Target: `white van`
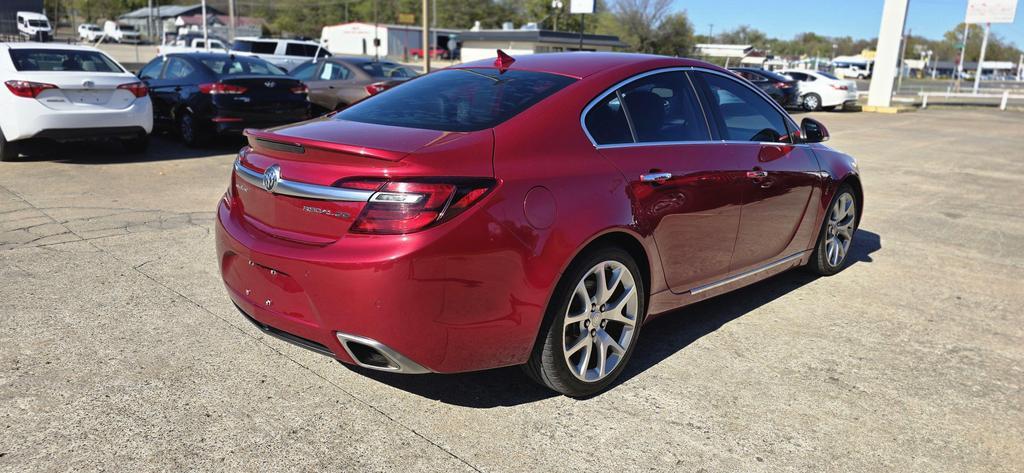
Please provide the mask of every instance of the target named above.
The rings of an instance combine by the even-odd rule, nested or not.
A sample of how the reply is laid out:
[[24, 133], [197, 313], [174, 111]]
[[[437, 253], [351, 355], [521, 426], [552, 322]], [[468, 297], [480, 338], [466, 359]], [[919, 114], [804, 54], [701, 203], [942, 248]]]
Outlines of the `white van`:
[[136, 44], [141, 42], [141, 35], [133, 26], [121, 24], [113, 21], [106, 21], [104, 24], [104, 32], [107, 38], [115, 41], [119, 43], [129, 43]]
[[49, 41], [52, 37], [52, 29], [48, 18], [43, 14], [34, 12], [18, 11], [16, 14], [16, 21], [19, 34], [34, 40], [45, 41]]
[[232, 43], [230, 52], [237, 54], [258, 57], [289, 71], [302, 64], [311, 60], [315, 57], [327, 57], [331, 55], [325, 47], [321, 47], [319, 43], [311, 41], [247, 37], [239, 37]]

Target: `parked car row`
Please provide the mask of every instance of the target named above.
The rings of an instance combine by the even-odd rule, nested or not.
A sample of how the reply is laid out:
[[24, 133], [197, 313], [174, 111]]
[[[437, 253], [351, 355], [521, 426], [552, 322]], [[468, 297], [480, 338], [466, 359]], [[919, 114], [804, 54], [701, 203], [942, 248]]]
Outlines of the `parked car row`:
[[780, 105], [787, 108], [801, 108], [808, 111], [832, 110], [856, 103], [858, 94], [857, 86], [854, 81], [840, 79], [826, 72], [800, 69], [789, 69], [776, 72], [754, 68], [732, 68], [731, 71], [738, 76], [748, 80], [771, 97]]
[[[102, 51], [92, 47], [30, 43], [3, 44], [0, 54], [0, 75], [8, 90], [0, 93], [0, 105], [17, 112], [0, 115], [0, 155], [5, 161], [18, 156], [23, 147], [42, 140], [58, 142], [103, 139], [119, 139], [130, 153], [145, 150], [150, 132], [154, 129], [175, 134], [188, 146], [202, 146], [221, 135], [237, 135], [247, 128], [267, 128], [296, 122], [344, 108], [414, 77], [417, 73], [399, 63], [354, 57], [322, 57], [302, 63], [289, 74], [286, 69], [256, 55], [197, 51], [196, 38], [186, 38], [192, 49], [159, 55], [133, 75]], [[296, 52], [286, 44], [284, 52]]]

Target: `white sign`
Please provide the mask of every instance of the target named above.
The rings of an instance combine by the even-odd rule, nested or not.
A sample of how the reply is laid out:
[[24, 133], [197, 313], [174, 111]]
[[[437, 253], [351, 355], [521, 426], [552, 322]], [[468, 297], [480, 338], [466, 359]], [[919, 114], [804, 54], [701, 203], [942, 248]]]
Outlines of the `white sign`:
[[595, 6], [595, 0], [571, 0], [570, 7], [570, 14], [593, 14]]
[[969, 0], [968, 3], [965, 22], [971, 24], [996, 23], [1013, 23], [1014, 21], [1017, 4], [1017, 0]]

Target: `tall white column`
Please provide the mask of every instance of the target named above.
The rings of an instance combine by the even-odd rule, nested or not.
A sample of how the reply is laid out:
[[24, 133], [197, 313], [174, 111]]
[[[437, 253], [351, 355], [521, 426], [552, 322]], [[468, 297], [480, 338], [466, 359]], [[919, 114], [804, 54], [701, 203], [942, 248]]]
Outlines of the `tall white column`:
[[876, 55], [868, 97], [868, 105], [878, 107], [890, 107], [894, 82], [897, 71], [897, 63], [899, 59], [902, 33], [904, 29], [909, 0], [885, 0], [882, 16]]
[[984, 62], [990, 31], [990, 24], [986, 24], [977, 67], [973, 89], [974, 94], [978, 94], [981, 77], [983, 71], [982, 66], [983, 60]]

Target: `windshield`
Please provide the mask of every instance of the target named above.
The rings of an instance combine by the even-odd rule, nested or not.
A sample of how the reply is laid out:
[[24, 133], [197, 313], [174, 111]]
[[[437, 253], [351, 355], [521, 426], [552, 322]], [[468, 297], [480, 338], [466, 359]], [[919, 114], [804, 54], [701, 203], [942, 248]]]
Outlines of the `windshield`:
[[125, 71], [112, 60], [103, 54], [95, 51], [66, 50], [52, 49], [10, 49], [9, 53], [16, 69], [20, 71], [83, 71], [105, 73], [121, 73]]
[[366, 62], [359, 65], [359, 67], [373, 78], [408, 78], [415, 77], [416, 73], [406, 66], [391, 62]]
[[575, 81], [568, 77], [546, 73], [509, 70], [500, 75], [496, 69], [447, 69], [423, 76], [369, 98], [350, 107], [336, 115], [336, 119], [412, 128], [421, 128], [445, 131], [475, 131], [493, 127], [507, 120]]
[[28, 20], [28, 25], [34, 27], [47, 27], [49, 26], [46, 20]]
[[208, 57], [200, 60], [206, 67], [219, 76], [258, 75], [269, 75], [282, 76], [286, 75], [285, 71], [265, 61], [255, 58], [235, 56], [226, 56], [222, 57]]

